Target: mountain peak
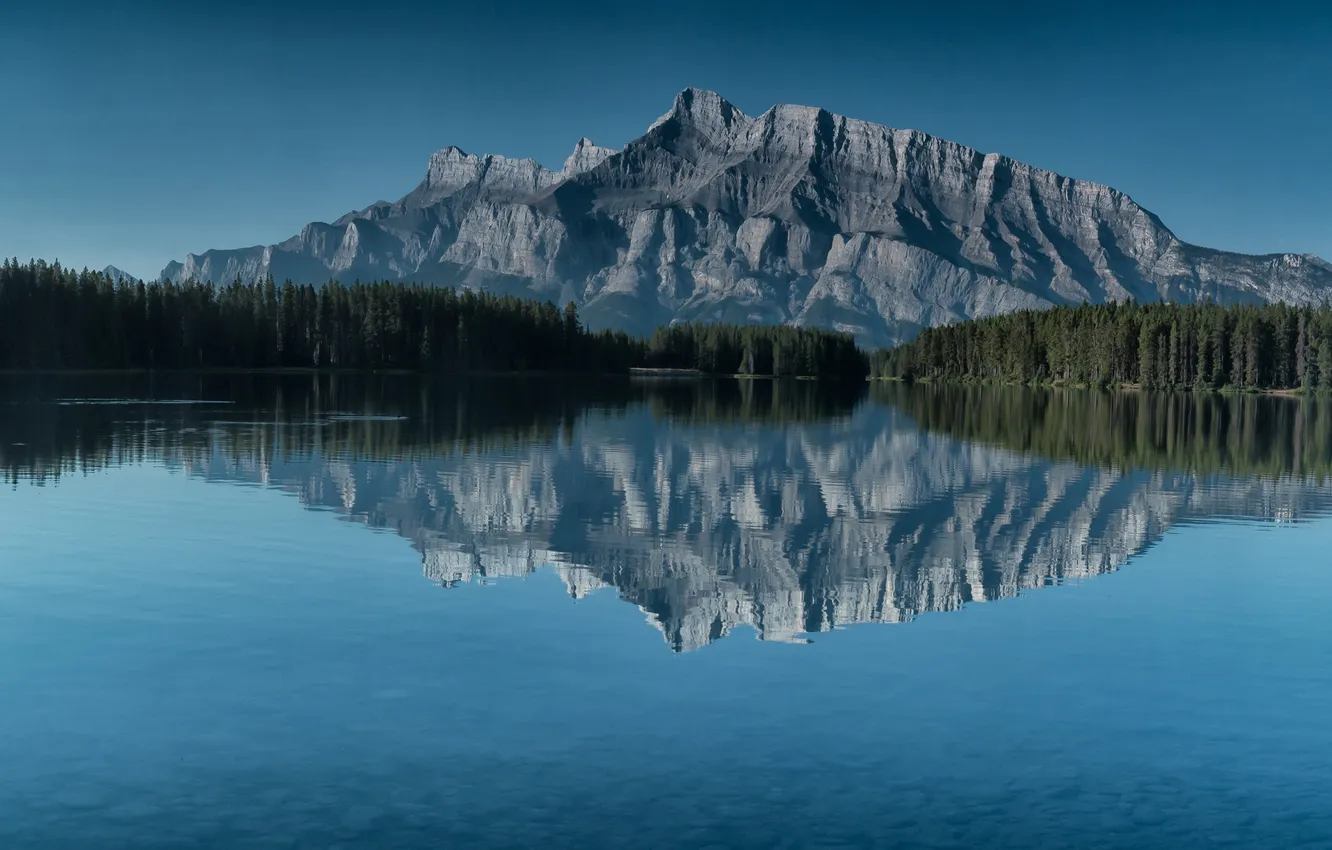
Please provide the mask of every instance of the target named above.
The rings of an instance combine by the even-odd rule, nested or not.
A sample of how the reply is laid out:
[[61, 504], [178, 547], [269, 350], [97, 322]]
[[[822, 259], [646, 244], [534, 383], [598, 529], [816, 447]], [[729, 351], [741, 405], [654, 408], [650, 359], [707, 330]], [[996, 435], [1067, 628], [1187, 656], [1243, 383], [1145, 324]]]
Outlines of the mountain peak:
[[719, 94], [714, 91], [691, 86], [682, 90], [676, 95], [675, 103], [691, 109], [696, 102], [710, 108], [734, 107]]
[[566, 176], [570, 176], [590, 170], [617, 152], [610, 149], [596, 146], [590, 138], [584, 137], [579, 140], [570, 156], [566, 159], [562, 172]]
[[709, 90], [688, 87], [676, 95], [671, 110], [662, 116], [649, 128], [649, 132], [667, 123], [674, 122], [701, 130], [711, 135], [728, 135], [749, 122], [748, 116], [717, 93]]
[[129, 281], [138, 281], [139, 278], [113, 265], [109, 265], [102, 270], [102, 275], [114, 281], [123, 279]]
[[478, 186], [484, 183], [497, 190], [519, 192], [533, 192], [547, 187], [555, 182], [557, 175], [530, 158], [517, 159], [495, 154], [476, 155], [468, 154], [460, 148], [451, 145], [431, 155], [425, 179], [417, 189], [417, 202], [428, 204], [450, 196], [468, 186]]

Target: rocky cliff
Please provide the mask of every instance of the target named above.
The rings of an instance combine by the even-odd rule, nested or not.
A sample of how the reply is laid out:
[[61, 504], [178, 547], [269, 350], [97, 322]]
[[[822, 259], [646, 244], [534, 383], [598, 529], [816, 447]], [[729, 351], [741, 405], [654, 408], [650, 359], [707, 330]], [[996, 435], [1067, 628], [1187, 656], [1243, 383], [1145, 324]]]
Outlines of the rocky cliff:
[[1019, 309], [1114, 299], [1315, 302], [1332, 293], [1332, 265], [1310, 254], [1242, 255], [1187, 244], [1128, 196], [1105, 186], [1072, 179], [912, 130], [893, 129], [807, 107], [783, 105], [751, 118], [714, 93], [689, 88], [643, 135], [616, 152], [581, 139], [559, 173], [530, 160], [470, 155], [452, 146], [432, 155], [422, 183], [396, 203], [381, 202], [328, 223], [312, 223], [286, 242], [236, 250], [211, 250], [167, 265], [163, 278], [222, 281], [273, 278], [309, 282], [391, 279], [470, 287], [579, 304], [588, 324], [640, 332], [671, 321], [787, 322], [853, 331], [864, 344], [886, 344], [912, 337], [921, 327]]

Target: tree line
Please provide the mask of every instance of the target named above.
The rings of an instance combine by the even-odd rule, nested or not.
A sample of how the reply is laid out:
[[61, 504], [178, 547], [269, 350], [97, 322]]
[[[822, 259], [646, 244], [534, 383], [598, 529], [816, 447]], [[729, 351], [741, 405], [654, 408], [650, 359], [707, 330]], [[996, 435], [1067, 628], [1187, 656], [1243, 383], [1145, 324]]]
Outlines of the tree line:
[[39, 261], [23, 265], [11, 260], [0, 267], [0, 368], [39, 369], [343, 368], [348, 369], [625, 371], [640, 357], [641, 344], [622, 333], [587, 333], [572, 309], [560, 310], [552, 304], [466, 291], [386, 282], [297, 286], [289, 281], [278, 286], [271, 278], [255, 284], [147, 283], [111, 279], [97, 272], [76, 272]]
[[268, 279], [255, 283], [150, 282], [114, 280], [99, 272], [75, 271], [39, 260], [23, 264], [12, 258], [0, 266], [0, 369], [254, 369], [279, 368], [388, 369], [427, 371], [543, 371], [624, 373], [635, 367], [672, 367], [718, 374], [865, 377], [869, 360], [848, 335], [800, 328], [687, 325], [662, 329], [646, 340], [620, 332], [587, 330], [572, 303], [561, 309], [552, 303], [466, 290], [387, 281], [345, 284], [331, 281], [318, 287]]
[[801, 376], [865, 380], [869, 371], [869, 358], [857, 346], [852, 335], [801, 327], [721, 324], [677, 324], [657, 329], [645, 342], [645, 363], [651, 367], [697, 369], [704, 372], [772, 376]]
[[1332, 391], [1332, 306], [1296, 307], [1284, 304], [1240, 305], [1111, 303], [1026, 311], [923, 330], [913, 342], [871, 354], [871, 374], [877, 377], [987, 382], [1056, 383], [1110, 386], [1129, 384], [1151, 389], [1203, 389]]

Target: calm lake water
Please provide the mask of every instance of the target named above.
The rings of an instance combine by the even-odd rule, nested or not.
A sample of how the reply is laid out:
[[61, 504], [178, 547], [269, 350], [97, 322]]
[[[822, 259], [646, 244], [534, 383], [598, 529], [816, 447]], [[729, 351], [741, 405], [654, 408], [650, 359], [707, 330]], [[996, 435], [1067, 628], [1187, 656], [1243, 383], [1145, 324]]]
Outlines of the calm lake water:
[[1073, 848], [1332, 847], [1332, 490], [1332, 406], [1286, 399], [724, 382], [426, 381], [412, 378], [178, 376], [169, 378], [0, 378], [0, 847], [11, 848], [272, 847], [694, 847]]

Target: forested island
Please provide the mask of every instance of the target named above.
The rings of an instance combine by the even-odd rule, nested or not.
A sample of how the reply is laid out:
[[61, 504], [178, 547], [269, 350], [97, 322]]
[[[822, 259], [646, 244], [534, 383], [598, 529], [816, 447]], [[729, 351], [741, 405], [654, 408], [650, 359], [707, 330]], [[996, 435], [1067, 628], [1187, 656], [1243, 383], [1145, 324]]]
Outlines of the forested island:
[[1131, 385], [1149, 389], [1280, 390], [1332, 391], [1332, 307], [1295, 307], [1283, 304], [1221, 306], [1213, 303], [1178, 304], [1166, 303], [1137, 304], [1126, 302], [1026, 311], [923, 330], [913, 342], [871, 354], [873, 377], [967, 382], [1034, 383], [1104, 386]]
[[226, 284], [129, 281], [86, 270], [78, 272], [41, 261], [7, 260], [0, 268], [0, 370], [185, 369], [291, 369], [406, 370], [430, 372], [521, 371], [624, 374], [634, 367], [688, 369], [710, 374], [865, 379], [869, 361], [850, 335], [789, 326], [673, 325], [643, 339], [612, 331], [591, 332], [582, 325], [572, 302], [562, 310], [552, 303], [450, 288], [396, 282], [308, 285], [273, 282]]

